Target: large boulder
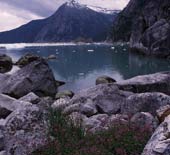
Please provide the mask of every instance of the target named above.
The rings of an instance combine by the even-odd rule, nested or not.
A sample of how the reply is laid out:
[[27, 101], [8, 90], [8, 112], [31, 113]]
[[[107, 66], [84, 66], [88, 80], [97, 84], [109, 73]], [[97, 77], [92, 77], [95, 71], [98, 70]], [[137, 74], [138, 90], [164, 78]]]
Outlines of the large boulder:
[[16, 63], [16, 65], [20, 66], [18, 67], [23, 67], [29, 64], [34, 61], [40, 60], [44, 59], [40, 57], [40, 56], [29, 53], [25, 55], [20, 58]]
[[13, 63], [11, 57], [8, 56], [4, 54], [0, 54], [0, 73], [4, 73], [8, 72], [12, 69]]
[[33, 105], [29, 105], [19, 109], [18, 109], [8, 116], [6, 120], [6, 123], [3, 130], [5, 146], [5, 149], [7, 153], [7, 155], [26, 155], [30, 154], [34, 151], [47, 144], [48, 126], [48, 122], [47, 124], [45, 113], [38, 108], [37, 106]]
[[53, 96], [56, 94], [57, 90], [56, 82], [52, 72], [45, 60], [41, 59], [42, 60], [34, 61], [27, 65], [18, 71], [7, 78], [6, 79], [2, 84], [0, 88], [0, 92], [7, 94], [16, 98], [19, 98], [24, 96], [31, 92], [34, 92], [36, 95], [41, 96]]
[[124, 104], [127, 97], [133, 94], [133, 93], [123, 91], [119, 90], [117, 86], [113, 84], [101, 84], [89, 89], [81, 91], [81, 92], [77, 94], [71, 99], [70, 104], [69, 106], [64, 109], [64, 113], [69, 114], [70, 114], [73, 112], [81, 112], [84, 114], [89, 115], [87, 116], [92, 115], [96, 113], [109, 114], [109, 115], [114, 114], [120, 113], [122, 105]]
[[170, 153], [170, 116], [166, 117], [165, 121], [157, 128], [155, 132], [152, 136], [148, 143], [144, 149], [143, 153], [141, 154], [144, 155], [169, 155]]
[[162, 72], [158, 73], [152, 74], [147, 75], [137, 76], [133, 78], [119, 82], [116, 83], [120, 89], [128, 91], [131, 91], [135, 93], [153, 92], [161, 92], [169, 95], [170, 93], [170, 72]]
[[139, 112], [148, 112], [155, 116], [156, 116], [156, 110], [157, 110], [161, 107], [166, 105], [170, 105], [170, 98], [169, 96], [162, 93], [142, 93], [140, 94], [135, 94], [128, 97], [125, 103], [125, 104], [121, 105], [124, 106], [120, 109], [123, 110], [120, 112], [125, 113], [131, 115], [133, 115]]

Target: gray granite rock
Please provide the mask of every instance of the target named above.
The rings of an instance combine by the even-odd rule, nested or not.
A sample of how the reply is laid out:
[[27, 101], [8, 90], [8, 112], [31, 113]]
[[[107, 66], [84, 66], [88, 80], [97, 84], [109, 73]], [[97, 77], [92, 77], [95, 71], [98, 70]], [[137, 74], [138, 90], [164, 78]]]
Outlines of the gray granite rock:
[[162, 93], [143, 93], [139, 94], [135, 94], [128, 97], [125, 103], [121, 109], [122, 110], [121, 113], [125, 113], [129, 115], [133, 115], [139, 112], [148, 112], [152, 114], [154, 116], [156, 116], [156, 110], [160, 108], [161, 106], [170, 105], [170, 98], [169, 96]]
[[6, 125], [6, 119], [0, 119], [0, 130], [4, 129], [5, 123]]
[[103, 131], [108, 129], [107, 122], [108, 124], [109, 116], [106, 114], [97, 114], [99, 115], [95, 115], [86, 119], [84, 119], [83, 123], [83, 127], [84, 127], [86, 132], [93, 133], [100, 132], [98, 131]]
[[36, 103], [40, 102], [40, 100], [41, 100], [39, 96], [38, 96], [32, 92], [18, 99], [21, 101], [29, 102], [33, 104], [38, 104]]
[[0, 155], [7, 155], [5, 150], [1, 151], [0, 150]]
[[46, 116], [45, 116], [43, 111], [40, 110], [37, 106], [33, 105], [29, 105], [17, 110], [16, 110], [7, 118], [3, 133], [4, 134], [5, 148], [7, 155], [26, 155], [30, 154], [37, 149], [47, 144], [48, 126], [48, 124], [46, 120]]
[[3, 94], [0, 94], [0, 119], [3, 119], [1, 118], [5, 119], [10, 113], [16, 109], [16, 104], [14, 102], [17, 100], [13, 98]]
[[134, 126], [142, 130], [145, 129], [148, 131], [152, 132], [151, 133], [155, 131], [155, 130], [158, 126], [158, 120], [153, 117], [150, 113], [146, 112], [141, 112], [137, 113], [131, 118], [130, 123], [134, 125], [136, 125]]
[[170, 105], [164, 105], [166, 106], [161, 106], [156, 112], [158, 120], [159, 118], [160, 123], [162, 123], [165, 119], [166, 117], [170, 115]]
[[[79, 109], [84, 106], [90, 102], [91, 108], [92, 109], [96, 112], [97, 111], [93, 108], [96, 106], [98, 113], [114, 114], [119, 113], [120, 113], [121, 109], [121, 105], [123, 105], [124, 104], [127, 97], [133, 94], [133, 93], [123, 91], [119, 90], [117, 86], [113, 84], [101, 84], [103, 85], [98, 85], [96, 86], [80, 92], [73, 97], [70, 102], [71, 103], [70, 107], [66, 107], [68, 108], [64, 111], [69, 111], [69, 108], [73, 110], [74, 107], [74, 112], [77, 111], [77, 112], [81, 110]], [[89, 105], [88, 106], [89, 108]]]
[[124, 114], [117, 114], [115, 115], [111, 115], [109, 118], [107, 126], [110, 128], [112, 128], [116, 126], [125, 125], [129, 125], [130, 121], [130, 119], [128, 115]]
[[118, 87], [123, 90], [135, 92], [134, 93], [155, 92], [161, 92], [169, 95], [170, 93], [170, 72], [161, 72], [159, 73], [151, 74], [139, 76], [137, 76], [133, 78], [119, 82], [117, 82]]
[[47, 63], [42, 59], [42, 60], [37, 61], [33, 61], [33, 62], [27, 65], [7, 78], [2, 84], [0, 90], [0, 92], [7, 94], [14, 97], [19, 98], [24, 96], [31, 92], [34, 92], [36, 95], [41, 96], [53, 96], [56, 94], [57, 90], [56, 82], [52, 72]]
[[13, 63], [11, 57], [8, 56], [4, 54], [0, 54], [0, 73], [4, 73], [8, 72], [12, 69]]
[[33, 62], [34, 61], [41, 60], [43, 59], [39, 56], [34, 54], [29, 53], [25, 55], [20, 58], [16, 63], [16, 65], [20, 66], [18, 67], [23, 67]]
[[86, 103], [81, 105], [80, 110], [80, 112], [88, 117], [92, 116], [98, 113], [97, 107], [96, 106], [94, 102], [93, 104], [93, 101], [89, 99], [88, 99]]
[[66, 98], [61, 98], [55, 101], [51, 106], [52, 109], [58, 111], [62, 111], [67, 107], [70, 105], [70, 98], [64, 97]]
[[97, 78], [96, 81], [96, 85], [100, 84], [104, 84], [113, 83], [117, 81], [112, 78], [108, 76], [101, 76]]
[[1, 130], [0, 131], [0, 151], [4, 150], [4, 137]]
[[170, 116], [166, 117], [164, 122], [158, 127], [152, 136], [148, 143], [145, 147], [143, 152], [142, 155], [169, 155], [170, 153]]

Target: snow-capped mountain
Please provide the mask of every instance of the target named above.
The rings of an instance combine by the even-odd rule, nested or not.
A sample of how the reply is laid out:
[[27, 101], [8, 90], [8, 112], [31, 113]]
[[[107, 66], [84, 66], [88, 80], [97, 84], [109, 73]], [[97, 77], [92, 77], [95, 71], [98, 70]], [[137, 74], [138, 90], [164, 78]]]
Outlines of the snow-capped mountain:
[[65, 3], [51, 16], [45, 19], [33, 21], [18, 28], [10, 31], [0, 33], [0, 43], [18, 43], [23, 42], [27, 43], [38, 42], [60, 42], [81, 41], [103, 41], [107, 38], [110, 31], [111, 31], [111, 27], [114, 19], [117, 15], [117, 12], [112, 13], [108, 14], [106, 10], [102, 10], [102, 12], [100, 8], [80, 4], [72, 0], [72, 1]]

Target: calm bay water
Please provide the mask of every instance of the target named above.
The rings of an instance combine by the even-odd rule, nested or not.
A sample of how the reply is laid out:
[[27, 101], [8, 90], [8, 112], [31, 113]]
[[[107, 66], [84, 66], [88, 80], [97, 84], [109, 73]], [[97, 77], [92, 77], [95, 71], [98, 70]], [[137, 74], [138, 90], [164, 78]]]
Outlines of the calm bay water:
[[65, 81], [67, 84], [60, 89], [64, 90], [67, 89], [75, 91], [75, 92], [82, 89], [90, 87], [95, 85], [96, 78], [102, 75], [107, 75], [112, 77], [118, 81], [130, 78], [134, 76], [170, 70], [170, 60], [160, 59], [156, 58], [146, 57], [139, 55], [133, 54], [128, 52], [128, 46], [120, 44], [111, 45], [105, 44], [107, 45], [101, 44], [103, 45], [69, 45], [65, 46], [61, 45], [53, 46], [35, 46], [31, 47], [31, 46], [23, 48], [19, 47], [13, 47], [13, 45], [7, 46], [7, 48], [0, 48], [0, 53], [5, 53], [13, 58], [14, 62], [18, 59], [23, 55], [27, 53], [31, 53], [43, 56], [48, 56], [52, 54], [57, 55], [58, 59], [56, 60], [49, 61], [49, 64], [57, 80]]

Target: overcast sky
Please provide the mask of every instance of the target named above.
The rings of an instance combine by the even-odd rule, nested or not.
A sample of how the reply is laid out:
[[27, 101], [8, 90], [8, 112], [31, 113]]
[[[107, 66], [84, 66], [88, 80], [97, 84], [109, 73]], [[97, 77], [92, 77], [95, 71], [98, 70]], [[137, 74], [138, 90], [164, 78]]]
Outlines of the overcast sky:
[[[49, 16], [56, 11], [58, 7], [67, 1], [68, 0], [0, 0], [0, 31], [4, 31], [12, 29], [17, 27], [30, 21], [35, 19], [44, 18]], [[122, 9], [125, 7], [129, 0], [76, 0], [83, 4], [88, 4], [103, 7], [111, 9]]]

